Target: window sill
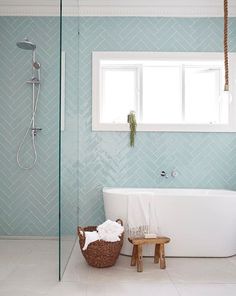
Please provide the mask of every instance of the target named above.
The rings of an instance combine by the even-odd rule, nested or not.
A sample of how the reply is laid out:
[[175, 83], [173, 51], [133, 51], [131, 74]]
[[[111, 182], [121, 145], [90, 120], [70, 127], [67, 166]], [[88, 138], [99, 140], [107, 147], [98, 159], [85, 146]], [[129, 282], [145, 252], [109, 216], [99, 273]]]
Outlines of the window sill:
[[[226, 124], [211, 124], [207, 125], [205, 124], [138, 124], [137, 127], [137, 131], [144, 132], [142, 131], [149, 132], [236, 132], [236, 127]], [[130, 129], [128, 124], [118, 124], [100, 123], [96, 123], [98, 124], [93, 123], [92, 127], [92, 131], [127, 131], [127, 133]]]

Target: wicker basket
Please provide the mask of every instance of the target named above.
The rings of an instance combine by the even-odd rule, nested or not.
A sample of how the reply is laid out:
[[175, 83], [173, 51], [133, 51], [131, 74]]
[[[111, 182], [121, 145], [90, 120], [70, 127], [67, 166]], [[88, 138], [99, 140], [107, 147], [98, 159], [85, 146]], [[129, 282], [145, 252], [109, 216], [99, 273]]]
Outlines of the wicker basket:
[[[123, 240], [124, 232], [120, 237], [120, 241], [114, 242], [109, 242], [101, 240], [96, 241], [89, 244], [86, 250], [82, 250], [85, 243], [85, 235], [84, 231], [96, 231], [97, 227], [98, 226], [88, 226], [86, 227], [78, 227], [77, 229], [81, 251], [86, 260], [88, 264], [94, 267], [100, 268], [109, 267], [113, 266], [115, 264], [118, 257], [123, 244]], [[123, 221], [119, 219], [115, 221], [119, 223], [123, 226]]]

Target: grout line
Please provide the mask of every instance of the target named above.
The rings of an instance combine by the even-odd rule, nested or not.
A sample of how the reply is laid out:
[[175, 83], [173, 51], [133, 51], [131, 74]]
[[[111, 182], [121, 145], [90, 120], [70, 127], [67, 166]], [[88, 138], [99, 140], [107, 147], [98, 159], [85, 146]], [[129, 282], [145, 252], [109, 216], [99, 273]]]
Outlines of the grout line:
[[175, 282], [172, 278], [168, 270], [168, 262], [167, 260], [167, 265], [166, 270], [168, 277], [170, 281], [174, 287], [178, 295], [181, 296], [181, 294], [178, 288], [177, 287]]
[[177, 285], [178, 284], [173, 281], [172, 283], [176, 290], [179, 296], [183, 295], [182, 294], [177, 286]]

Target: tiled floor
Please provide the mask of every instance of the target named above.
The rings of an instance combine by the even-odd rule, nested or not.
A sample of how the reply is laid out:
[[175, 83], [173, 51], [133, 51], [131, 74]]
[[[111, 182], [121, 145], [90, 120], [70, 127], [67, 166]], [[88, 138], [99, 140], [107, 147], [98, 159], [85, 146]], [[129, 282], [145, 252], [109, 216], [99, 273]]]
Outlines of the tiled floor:
[[135, 268], [130, 266], [130, 258], [121, 255], [115, 267], [104, 269], [96, 269], [88, 266], [81, 255], [78, 244], [75, 247], [61, 283], [57, 282], [57, 241], [15, 241], [11, 240], [5, 241], [0, 240], [0, 296], [81, 296], [102, 295], [106, 296], [129, 295], [137, 295], [180, 296], [236, 296], [236, 257], [222, 259], [178, 258], [167, 258], [167, 270], [160, 270], [158, 265], [154, 265], [151, 258], [144, 258], [144, 273], [137, 273]]

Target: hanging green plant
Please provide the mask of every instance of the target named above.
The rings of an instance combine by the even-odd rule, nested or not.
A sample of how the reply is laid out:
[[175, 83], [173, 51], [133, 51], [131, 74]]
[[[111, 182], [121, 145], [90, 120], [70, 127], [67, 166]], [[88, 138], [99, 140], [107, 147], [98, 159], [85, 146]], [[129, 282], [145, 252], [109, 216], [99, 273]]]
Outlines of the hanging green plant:
[[136, 120], [136, 116], [134, 111], [130, 111], [129, 115], [128, 116], [128, 121], [130, 129], [130, 146], [133, 147], [134, 147], [134, 144], [136, 132], [137, 123]]

